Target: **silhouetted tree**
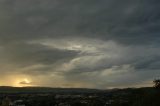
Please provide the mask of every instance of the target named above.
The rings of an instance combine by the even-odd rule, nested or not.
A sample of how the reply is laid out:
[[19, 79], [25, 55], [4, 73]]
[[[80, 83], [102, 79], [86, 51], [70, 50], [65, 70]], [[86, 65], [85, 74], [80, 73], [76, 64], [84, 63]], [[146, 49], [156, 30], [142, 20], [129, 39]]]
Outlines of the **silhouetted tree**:
[[157, 79], [153, 81], [155, 89], [156, 88], [160, 88], [160, 79]]

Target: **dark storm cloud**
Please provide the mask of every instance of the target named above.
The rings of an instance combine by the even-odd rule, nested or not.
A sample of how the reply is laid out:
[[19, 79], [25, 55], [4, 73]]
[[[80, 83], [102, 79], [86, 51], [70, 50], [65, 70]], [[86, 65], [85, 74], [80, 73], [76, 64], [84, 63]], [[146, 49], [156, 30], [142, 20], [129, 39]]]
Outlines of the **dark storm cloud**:
[[59, 49], [46, 47], [42, 45], [32, 44], [20, 43], [16, 43], [18, 44], [6, 45], [3, 49], [3, 53], [2, 53], [5, 57], [7, 61], [8, 58], [8, 62], [12, 62], [13, 64], [17, 64], [26, 66], [34, 64], [45, 64], [49, 65], [54, 64], [58, 62], [64, 62], [69, 60], [77, 56], [79, 52], [78, 51], [66, 50], [61, 50]]
[[157, 0], [140, 0], [142, 1], [136, 0], [124, 0], [120, 1], [116, 0], [99, 0], [101, 1], [93, 0], [84, 0], [78, 1], [70, 0], [66, 1], [64, 0], [60, 1], [56, 0], [34, 0], [36, 1], [28, 0], [29, 1], [17, 0], [13, 1], [9, 0], [1, 0], [1, 11], [2, 18], [1, 20], [3, 24], [1, 24], [2, 29], [1, 33], [1, 39], [5, 40], [12, 39], [10, 40], [19, 39], [27, 39], [51, 37], [61, 37], [72, 36], [70, 37], [82, 36], [110, 40], [110, 39], [115, 40], [121, 43], [133, 44], [140, 43], [140, 44], [147, 43], [152, 43], [155, 41], [159, 42], [159, 35], [160, 19], [160, 15], [159, 11], [160, 7], [160, 2]]
[[160, 57], [158, 56], [151, 56], [153, 57], [148, 57], [141, 60], [137, 61], [137, 63], [133, 64], [136, 69], [138, 70], [142, 69], [143, 70], [155, 70], [155, 69], [159, 70], [160, 68]]
[[[159, 54], [160, 50], [159, 47], [160, 35], [160, 1], [158, 0], [75, 0], [4, 0], [0, 0], [0, 58], [1, 56], [0, 66], [4, 66], [4, 64], [11, 64], [16, 66], [17, 70], [23, 72], [27, 70], [29, 74], [37, 73], [47, 75], [42, 72], [53, 72], [60, 71], [64, 78], [70, 81], [73, 80], [95, 83], [95, 86], [105, 86], [105, 84], [116, 86], [112, 82], [120, 81], [115, 84], [121, 85], [125, 78], [123, 80], [123, 73], [127, 80], [127, 78], [132, 80], [132, 82], [125, 82], [129, 84], [141, 80], [145, 81], [154, 76], [155, 74], [151, 74], [152, 69], [156, 74], [160, 68]], [[93, 82], [92, 77], [102, 82], [101, 84]], [[4, 67], [5, 69], [1, 68], [1, 72], [4, 70], [12, 70]], [[110, 77], [106, 80], [114, 80], [110, 82], [105, 80], [105, 77]], [[133, 77], [131, 78], [131, 73], [134, 73]], [[25, 69], [18, 68], [20, 67], [25, 67]], [[144, 74], [145, 70], [147, 70], [145, 76]], [[139, 76], [143, 74], [143, 78]], [[47, 43], [43, 42], [47, 40]]]

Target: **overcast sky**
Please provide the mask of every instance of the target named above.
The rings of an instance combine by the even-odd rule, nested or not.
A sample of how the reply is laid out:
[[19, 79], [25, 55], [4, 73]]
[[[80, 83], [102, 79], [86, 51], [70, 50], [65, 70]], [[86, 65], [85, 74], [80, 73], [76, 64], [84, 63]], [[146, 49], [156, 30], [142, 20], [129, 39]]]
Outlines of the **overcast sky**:
[[160, 0], [0, 0], [0, 86], [39, 86], [62, 87], [98, 88], [107, 89], [105, 88], [126, 87], [131, 87], [152, 86], [152, 80], [160, 77], [160, 4]]

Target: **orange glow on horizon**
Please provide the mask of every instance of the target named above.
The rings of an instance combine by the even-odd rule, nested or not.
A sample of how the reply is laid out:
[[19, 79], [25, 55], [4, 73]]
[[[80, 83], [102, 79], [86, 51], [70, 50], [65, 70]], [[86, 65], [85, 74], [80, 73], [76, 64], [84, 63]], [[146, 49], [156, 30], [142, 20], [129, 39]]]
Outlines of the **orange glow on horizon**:
[[19, 87], [32, 86], [31, 82], [33, 81], [28, 77], [24, 76], [21, 76], [17, 75], [17, 76], [13, 78], [13, 77], [10, 78], [10, 82], [11, 84], [10, 85], [15, 87]]

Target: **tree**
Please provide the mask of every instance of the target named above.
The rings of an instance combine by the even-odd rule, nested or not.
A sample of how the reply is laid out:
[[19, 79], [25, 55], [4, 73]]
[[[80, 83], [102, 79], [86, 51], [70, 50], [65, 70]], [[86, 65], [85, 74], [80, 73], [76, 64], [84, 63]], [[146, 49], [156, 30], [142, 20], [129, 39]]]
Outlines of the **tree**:
[[160, 79], [157, 79], [153, 81], [155, 89], [156, 88], [160, 88]]

